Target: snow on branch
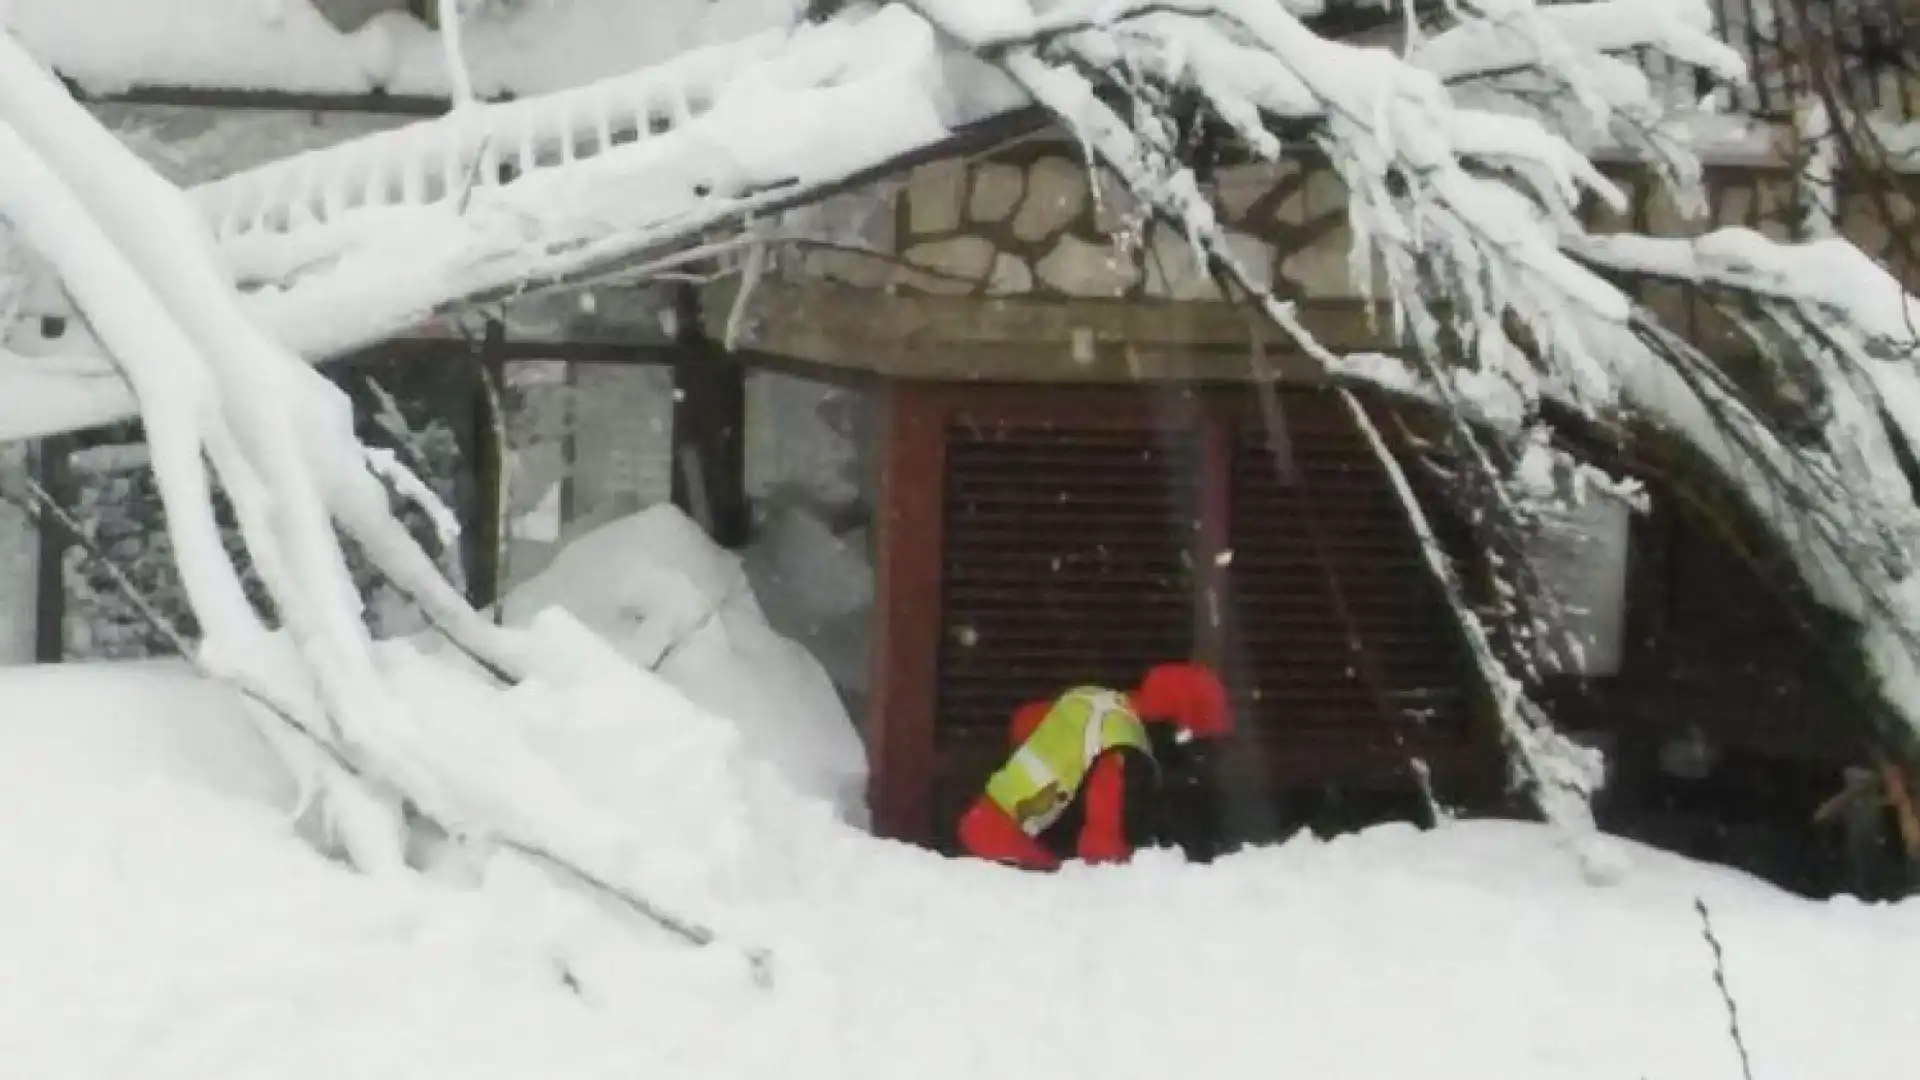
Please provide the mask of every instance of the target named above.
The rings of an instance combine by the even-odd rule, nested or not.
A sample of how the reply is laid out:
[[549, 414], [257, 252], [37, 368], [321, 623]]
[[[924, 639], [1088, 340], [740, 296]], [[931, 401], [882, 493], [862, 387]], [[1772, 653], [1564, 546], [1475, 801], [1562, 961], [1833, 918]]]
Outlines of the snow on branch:
[[[1614, 195], [1578, 152], [1537, 124], [1453, 105], [1436, 74], [1388, 52], [1320, 38], [1294, 15], [1319, 6], [1264, 0], [1054, 3], [1036, 15], [1023, 0], [927, 4], [923, 13], [952, 32], [942, 43], [910, 3], [854, 8], [827, 23], [702, 50], [630, 76], [520, 101], [489, 103], [240, 174], [193, 192], [239, 282], [256, 290], [248, 306], [279, 339], [313, 360], [364, 347], [465, 303], [666, 264], [713, 233], [820, 198], [956, 145], [969, 128], [1023, 109], [1031, 99], [963, 58], [1039, 50], [1107, 86], [1123, 68], [1167, 90], [1195, 84], [1216, 113], [1265, 157], [1282, 153], [1273, 122], [1317, 125], [1339, 157], [1369, 242], [1424, 248], [1433, 229], [1482, 233], [1507, 210], [1492, 194], [1453, 193], [1443, 221], [1392, 213], [1379, 183], [1458, 184], [1444, 170], [1469, 157], [1528, 178], [1527, 198], [1561, 221], [1584, 189]], [[1639, 102], [1601, 62], [1610, 49], [1681, 47], [1699, 0], [1688, 0], [1661, 17], [1614, 18], [1611, 4], [1552, 5], [1523, 20], [1540, 55], [1581, 60], [1564, 80], [1590, 102]], [[1532, 5], [1459, 5], [1460, 28], [1519, 20]], [[529, 148], [564, 143], [589, 156], [552, 162]], [[1589, 9], [1611, 32], [1591, 42], [1574, 12]], [[131, 412], [125, 396], [78, 411], [86, 417]], [[110, 385], [73, 383], [67, 396], [105, 395]], [[632, 129], [637, 137], [624, 143], [609, 133]], [[1550, 263], [1550, 248], [1529, 255]]]
[[1628, 390], [1639, 412], [1683, 434], [1737, 488], [1793, 562], [1819, 601], [1853, 618], [1861, 626], [1856, 648], [1880, 683], [1876, 709], [1890, 709], [1899, 719], [1889, 737], [1909, 748], [1920, 738], [1920, 516], [1911, 464], [1920, 435], [1919, 300], [1856, 247], [1840, 239], [1782, 244], [1746, 230], [1724, 230], [1696, 238], [1588, 237], [1569, 242], [1585, 259], [1618, 273], [1693, 285], [1743, 332], [1770, 375], [1769, 393], [1795, 402], [1798, 415], [1782, 416], [1780, 406], [1731, 378], [1703, 353], [1640, 311], [1621, 349], [1641, 361]]
[[1547, 716], [1526, 697], [1522, 685], [1505, 667], [1487, 630], [1468, 602], [1465, 589], [1434, 532], [1404, 472], [1369, 415], [1352, 393], [1343, 388], [1339, 392], [1343, 403], [1388, 476], [1392, 490], [1414, 534], [1424, 560], [1468, 646], [1474, 664], [1493, 699], [1493, 707], [1520, 789], [1531, 799], [1550, 823], [1572, 830], [1591, 830], [1593, 823], [1589, 802], [1605, 775], [1596, 751], [1578, 746], [1553, 730]]
[[1459, 6], [1482, 15], [1417, 43], [1408, 56], [1409, 61], [1451, 82], [1525, 68], [1559, 69], [1584, 62], [1570, 44], [1578, 41], [1586, 54], [1613, 53], [1651, 47], [1733, 83], [1746, 78], [1745, 62], [1738, 52], [1713, 35], [1713, 12], [1704, 0], [1594, 0], [1537, 6], [1532, 0], [1483, 0]]
[[[536, 667], [527, 639], [492, 626], [462, 599], [391, 511], [387, 490], [356, 436], [347, 398], [260, 326], [243, 307], [204, 229], [183, 197], [104, 130], [8, 37], [0, 36], [0, 216], [51, 265], [139, 402], [182, 578], [205, 637], [182, 650], [199, 669], [238, 687], [261, 706], [261, 731], [305, 783], [317, 786], [341, 847], [367, 873], [396, 872], [407, 866], [409, 817], [431, 819], [455, 842], [485, 851], [503, 848], [559, 872], [697, 945], [713, 941], [712, 932], [649, 903], [634, 886], [622, 848], [624, 824], [582, 800], [552, 766], [525, 746], [492, 685], [478, 675], [452, 682], [468, 699], [448, 705], [407, 696], [372, 640], [340, 546], [343, 533], [455, 643], [487, 669], [516, 680]], [[213, 473], [230, 497], [249, 556], [266, 585], [279, 626], [270, 628], [248, 602], [213, 517]]]

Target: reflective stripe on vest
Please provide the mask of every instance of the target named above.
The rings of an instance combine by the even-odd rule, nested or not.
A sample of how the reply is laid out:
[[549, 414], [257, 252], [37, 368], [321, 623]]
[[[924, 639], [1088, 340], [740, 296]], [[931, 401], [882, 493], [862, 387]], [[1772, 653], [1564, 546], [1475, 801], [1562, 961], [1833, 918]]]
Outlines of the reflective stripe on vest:
[[1028, 836], [1038, 836], [1062, 817], [1084, 782], [1094, 760], [1107, 751], [1128, 746], [1151, 756], [1151, 747], [1143, 724], [1120, 694], [1097, 688], [1077, 688], [1062, 695], [1003, 767], [987, 781], [986, 796], [1015, 820]]

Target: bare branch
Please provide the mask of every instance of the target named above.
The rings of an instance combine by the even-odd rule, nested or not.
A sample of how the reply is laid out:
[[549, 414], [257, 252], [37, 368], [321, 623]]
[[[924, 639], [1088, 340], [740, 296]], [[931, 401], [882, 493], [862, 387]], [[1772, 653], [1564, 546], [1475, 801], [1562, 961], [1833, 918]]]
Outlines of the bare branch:
[[1726, 977], [1723, 949], [1714, 931], [1709, 910], [1703, 898], [1696, 897], [1695, 908], [1700, 918], [1703, 936], [1711, 950], [1714, 966], [1714, 979], [1727, 1013], [1730, 1037], [1737, 1051], [1744, 1080], [1754, 1080], [1749, 1053], [1742, 1034], [1737, 1007]]

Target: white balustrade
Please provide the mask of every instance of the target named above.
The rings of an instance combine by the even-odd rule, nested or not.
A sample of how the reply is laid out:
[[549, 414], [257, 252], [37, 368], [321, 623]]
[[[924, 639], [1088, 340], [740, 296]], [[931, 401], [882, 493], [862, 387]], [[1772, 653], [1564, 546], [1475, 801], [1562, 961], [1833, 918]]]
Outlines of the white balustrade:
[[534, 173], [606, 154], [696, 120], [717, 96], [721, 85], [777, 53], [786, 43], [780, 35], [763, 35], [730, 45], [700, 50], [654, 68], [534, 98], [474, 105], [470, 109], [302, 154], [195, 188], [191, 194], [221, 241], [251, 234], [284, 234], [334, 225], [357, 209], [430, 205], [467, 197], [469, 186], [494, 187], [515, 182]]

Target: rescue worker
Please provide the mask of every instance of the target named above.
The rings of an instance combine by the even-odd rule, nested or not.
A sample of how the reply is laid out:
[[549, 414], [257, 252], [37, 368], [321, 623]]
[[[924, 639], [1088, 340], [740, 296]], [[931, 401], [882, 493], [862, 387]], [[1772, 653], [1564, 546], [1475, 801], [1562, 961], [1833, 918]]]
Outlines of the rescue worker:
[[1192, 738], [1217, 738], [1231, 731], [1225, 692], [1216, 674], [1197, 663], [1168, 663], [1149, 668], [1137, 689], [1125, 693], [1098, 687], [1075, 687], [1053, 701], [1024, 704], [1014, 715], [1010, 733], [1014, 752], [960, 819], [957, 836], [962, 850], [969, 855], [1032, 870], [1054, 870], [1068, 854], [1087, 862], [1126, 862], [1139, 842], [1164, 758]]

